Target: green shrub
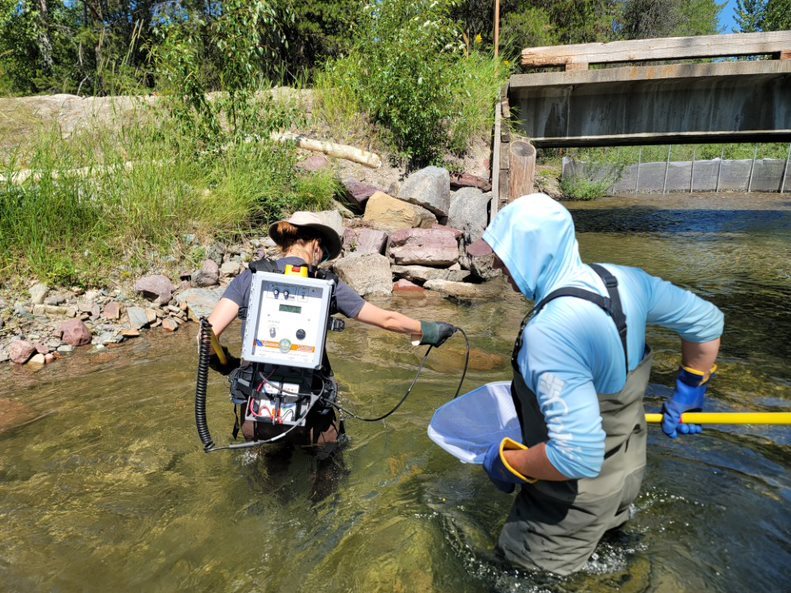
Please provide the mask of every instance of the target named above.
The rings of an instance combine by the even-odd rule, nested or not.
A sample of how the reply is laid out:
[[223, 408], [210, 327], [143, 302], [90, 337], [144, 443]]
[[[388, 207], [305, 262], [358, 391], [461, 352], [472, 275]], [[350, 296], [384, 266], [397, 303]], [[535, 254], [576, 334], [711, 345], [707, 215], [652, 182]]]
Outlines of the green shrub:
[[384, 0], [369, 6], [360, 26], [356, 42], [346, 57], [328, 62], [324, 70], [316, 79], [320, 94], [320, 106], [328, 121], [353, 122], [357, 111], [364, 113], [377, 128], [393, 152], [412, 166], [441, 162], [445, 151], [463, 152], [470, 137], [488, 126], [493, 114], [493, 100], [507, 74], [503, 66], [477, 54], [465, 57], [457, 25], [448, 17], [452, 2], [446, 0]]

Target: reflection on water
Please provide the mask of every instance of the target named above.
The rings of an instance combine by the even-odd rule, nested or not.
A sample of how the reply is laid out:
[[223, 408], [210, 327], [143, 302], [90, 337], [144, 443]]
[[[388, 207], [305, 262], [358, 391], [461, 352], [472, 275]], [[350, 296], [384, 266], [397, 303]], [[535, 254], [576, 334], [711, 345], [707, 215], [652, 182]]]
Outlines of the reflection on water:
[[[456, 391], [464, 349], [458, 336], [437, 352], [408, 401], [395, 415], [380, 423], [347, 422], [351, 440], [342, 457], [322, 466], [305, 454], [203, 453], [194, 426], [195, 344], [190, 330], [137, 342], [100, 354], [80, 354], [34, 374], [25, 369], [0, 368], [0, 403], [29, 424], [0, 434], [0, 591], [272, 591], [570, 592], [575, 591], [786, 591], [791, 551], [789, 544], [789, 427], [712, 427], [701, 437], [672, 443], [653, 428], [649, 441], [649, 473], [632, 522], [604, 541], [584, 573], [561, 579], [519, 572], [499, 564], [492, 549], [512, 499], [496, 491], [479, 468], [460, 464], [429, 442], [424, 432], [434, 410]], [[712, 410], [790, 410], [789, 338], [791, 326], [788, 310], [791, 205], [778, 196], [706, 196], [614, 198], [588, 204], [572, 204], [584, 259], [636, 265], [708, 296], [726, 312], [721, 371], [711, 389]], [[363, 416], [379, 415], [397, 403], [415, 373], [421, 354], [406, 339], [349, 322], [347, 332], [331, 335], [330, 352], [346, 406]], [[475, 354], [463, 391], [506, 377], [513, 336], [528, 304], [506, 292], [499, 301], [459, 306], [432, 296], [381, 301], [416, 317], [451, 321], [467, 329]], [[648, 335], [658, 355], [648, 407], [658, 408], [674, 378], [679, 341], [667, 332], [653, 331]], [[224, 378], [213, 376], [209, 387], [208, 421], [216, 443], [228, 442], [232, 419]]]

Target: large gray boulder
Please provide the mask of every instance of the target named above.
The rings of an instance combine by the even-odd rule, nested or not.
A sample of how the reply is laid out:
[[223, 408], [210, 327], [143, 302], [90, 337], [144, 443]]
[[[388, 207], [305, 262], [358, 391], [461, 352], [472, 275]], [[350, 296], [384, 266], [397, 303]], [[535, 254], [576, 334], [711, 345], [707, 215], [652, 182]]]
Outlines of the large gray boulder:
[[420, 170], [409, 176], [401, 186], [398, 197], [403, 200], [425, 207], [436, 215], [441, 218], [447, 217], [450, 205], [450, 177], [448, 171], [443, 168], [431, 166]]
[[467, 243], [471, 243], [481, 238], [488, 222], [489, 208], [489, 203], [491, 199], [491, 193], [484, 193], [479, 189], [471, 187], [465, 187], [451, 194], [447, 223], [450, 226], [464, 232]]
[[428, 210], [420, 206], [393, 197], [381, 192], [377, 192], [368, 199], [363, 220], [372, 227], [389, 231], [412, 228], [429, 228], [437, 222], [436, 216]]
[[454, 265], [459, 259], [458, 239], [462, 234], [458, 231], [448, 227], [436, 226], [430, 229], [406, 229], [392, 233], [390, 237], [390, 256], [397, 265], [421, 265], [438, 267]]
[[188, 317], [194, 321], [199, 321], [201, 317], [208, 317], [215, 306], [222, 296], [225, 289], [221, 287], [213, 288], [191, 288], [179, 293], [176, 298], [178, 303], [187, 307]]
[[337, 260], [333, 266], [335, 271], [342, 280], [362, 296], [373, 295], [387, 295], [391, 294], [393, 286], [389, 260], [386, 256], [376, 253], [354, 253]]

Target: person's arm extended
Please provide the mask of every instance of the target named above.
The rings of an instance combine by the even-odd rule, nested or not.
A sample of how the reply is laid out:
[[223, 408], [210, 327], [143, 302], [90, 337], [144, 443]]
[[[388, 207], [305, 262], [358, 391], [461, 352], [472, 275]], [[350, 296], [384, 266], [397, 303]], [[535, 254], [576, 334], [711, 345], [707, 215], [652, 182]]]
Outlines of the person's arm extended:
[[702, 343], [689, 342], [682, 339], [682, 366], [693, 369], [702, 373], [704, 382], [709, 379], [710, 371], [714, 366], [719, 352], [720, 340], [718, 337], [717, 339]]
[[400, 333], [409, 334], [414, 338], [420, 338], [422, 334], [420, 321], [416, 320], [397, 312], [380, 308], [366, 301], [356, 318], [357, 320], [389, 331]]
[[236, 317], [240, 307], [233, 301], [227, 298], [221, 298], [208, 318], [209, 323], [211, 324], [214, 333], [218, 338], [228, 326]]

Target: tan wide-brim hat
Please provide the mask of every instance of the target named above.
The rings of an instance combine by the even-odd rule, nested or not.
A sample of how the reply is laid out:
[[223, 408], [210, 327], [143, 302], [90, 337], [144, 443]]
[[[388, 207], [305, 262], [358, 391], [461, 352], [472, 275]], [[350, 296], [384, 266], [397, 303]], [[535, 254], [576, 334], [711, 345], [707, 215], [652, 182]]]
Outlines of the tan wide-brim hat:
[[337, 232], [331, 227], [323, 223], [319, 217], [314, 213], [305, 211], [298, 211], [293, 213], [289, 219], [273, 223], [269, 229], [269, 236], [278, 244], [282, 244], [282, 237], [277, 230], [277, 225], [281, 222], [287, 222], [297, 227], [306, 227], [311, 228], [318, 232], [322, 238], [322, 246], [326, 251], [330, 260], [335, 258], [340, 254], [342, 247], [341, 239]]

